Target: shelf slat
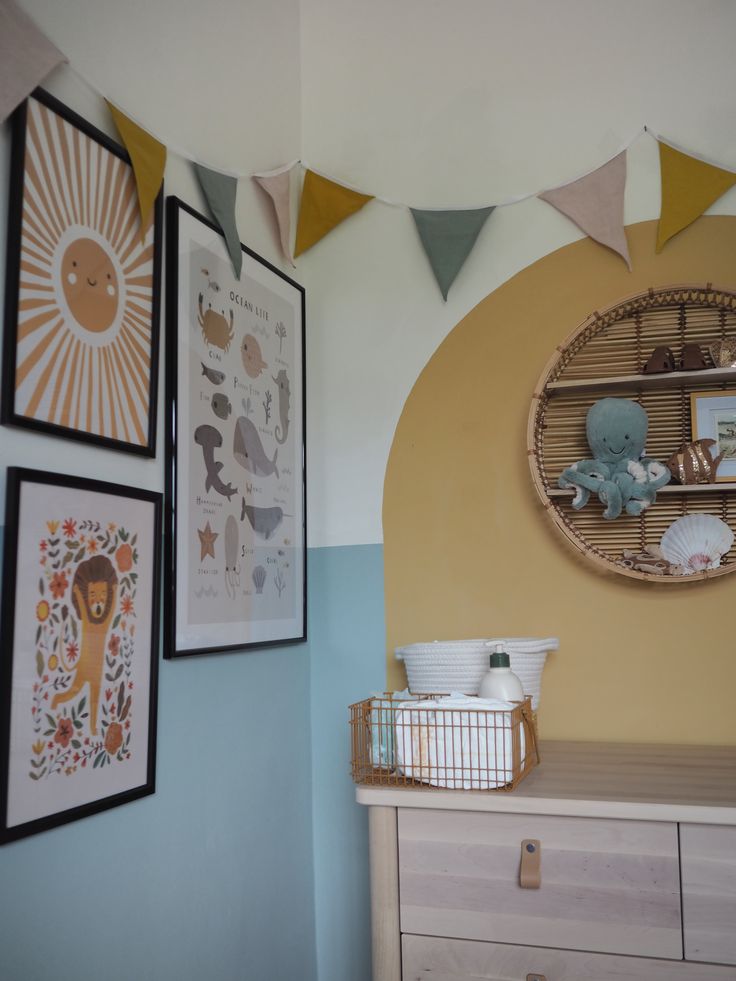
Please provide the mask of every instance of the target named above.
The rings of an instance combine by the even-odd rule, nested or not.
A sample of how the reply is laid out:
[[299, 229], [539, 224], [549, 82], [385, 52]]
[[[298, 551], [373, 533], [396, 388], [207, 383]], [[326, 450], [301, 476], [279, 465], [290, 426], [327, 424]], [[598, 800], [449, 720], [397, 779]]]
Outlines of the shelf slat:
[[[674, 484], [666, 485], [658, 490], [656, 494], [684, 494], [709, 492], [714, 493], [732, 493], [736, 491], [736, 482], [718, 482], [711, 484], [678, 485]], [[574, 489], [549, 488], [546, 493], [550, 497], [572, 497], [574, 494]]]
[[548, 393], [578, 390], [603, 390], [615, 388], [671, 388], [683, 384], [698, 382], [717, 384], [721, 382], [736, 380], [736, 368], [715, 368], [695, 371], [652, 374], [640, 374], [599, 378], [577, 379], [547, 383], [545, 387]]

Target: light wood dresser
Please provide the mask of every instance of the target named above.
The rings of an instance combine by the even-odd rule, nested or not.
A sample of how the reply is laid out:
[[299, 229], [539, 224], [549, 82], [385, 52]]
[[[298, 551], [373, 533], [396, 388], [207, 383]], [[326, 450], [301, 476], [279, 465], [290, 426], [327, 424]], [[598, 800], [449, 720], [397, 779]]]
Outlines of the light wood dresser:
[[[736, 747], [647, 746], [595, 743], [548, 742], [541, 745], [542, 763], [511, 793], [461, 792], [429, 788], [357, 787], [357, 801], [369, 807], [373, 960], [373, 981], [710, 981], [736, 981]], [[528, 862], [526, 843], [532, 840], [532, 857], [540, 859], [541, 883], [537, 889], [520, 885], [521, 858]]]

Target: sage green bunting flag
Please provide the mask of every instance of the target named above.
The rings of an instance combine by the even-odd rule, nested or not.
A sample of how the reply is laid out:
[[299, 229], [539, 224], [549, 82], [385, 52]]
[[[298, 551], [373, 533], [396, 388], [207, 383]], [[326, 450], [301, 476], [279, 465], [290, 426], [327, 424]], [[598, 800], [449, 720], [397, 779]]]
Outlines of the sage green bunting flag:
[[478, 209], [442, 211], [414, 209], [410, 209], [423, 246], [445, 301], [450, 288], [473, 248], [483, 225], [494, 209], [494, 205]]
[[242, 249], [236, 224], [235, 211], [237, 188], [237, 178], [214, 171], [194, 162], [194, 168], [211, 212], [216, 222], [220, 227], [224, 236], [235, 274], [239, 280], [242, 268]]

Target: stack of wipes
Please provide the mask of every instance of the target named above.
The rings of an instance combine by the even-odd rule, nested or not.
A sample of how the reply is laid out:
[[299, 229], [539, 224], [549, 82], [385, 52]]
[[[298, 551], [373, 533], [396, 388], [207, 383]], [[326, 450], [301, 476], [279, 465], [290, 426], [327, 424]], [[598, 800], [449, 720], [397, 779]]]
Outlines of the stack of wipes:
[[[447, 697], [399, 704], [395, 714], [395, 758], [397, 771], [412, 779], [449, 789], [492, 790], [513, 780], [512, 733], [514, 703], [454, 693]], [[524, 728], [519, 726], [521, 759], [524, 755]]]
[[392, 693], [389, 698], [376, 694], [372, 697], [371, 706], [370, 728], [372, 739], [372, 762], [374, 767], [393, 769], [394, 765], [394, 713], [396, 704], [408, 701], [417, 701], [417, 696], [412, 695], [408, 688], [402, 691]]

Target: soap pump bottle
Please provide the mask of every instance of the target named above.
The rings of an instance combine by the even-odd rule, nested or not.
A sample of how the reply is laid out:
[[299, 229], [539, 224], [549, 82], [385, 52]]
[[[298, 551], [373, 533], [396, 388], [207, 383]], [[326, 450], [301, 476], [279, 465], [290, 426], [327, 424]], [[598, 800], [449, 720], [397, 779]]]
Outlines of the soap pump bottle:
[[485, 673], [479, 685], [478, 697], [488, 699], [495, 699], [503, 701], [520, 702], [524, 700], [524, 694], [521, 682], [517, 675], [511, 671], [509, 655], [503, 649], [503, 645], [497, 644], [494, 651], [490, 656], [489, 670]]

